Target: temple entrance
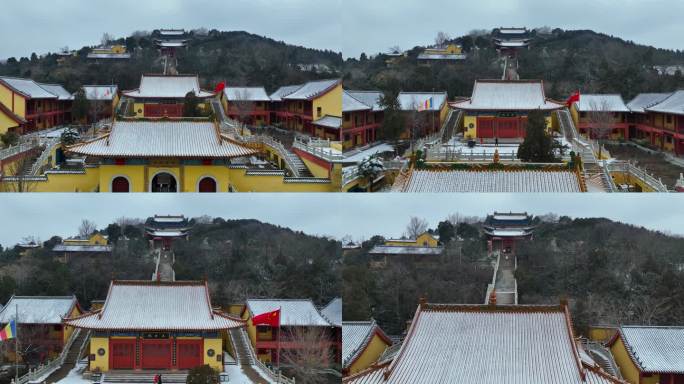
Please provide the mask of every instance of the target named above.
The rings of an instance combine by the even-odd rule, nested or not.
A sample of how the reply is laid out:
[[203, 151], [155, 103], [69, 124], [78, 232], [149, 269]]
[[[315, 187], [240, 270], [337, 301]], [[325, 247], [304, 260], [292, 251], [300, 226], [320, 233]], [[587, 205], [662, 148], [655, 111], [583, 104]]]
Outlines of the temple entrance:
[[216, 182], [213, 178], [207, 177], [204, 178], [199, 181], [198, 192], [203, 193], [213, 193], [217, 192], [217, 187]]
[[178, 369], [191, 369], [203, 365], [203, 344], [202, 340], [177, 340], [177, 359]]
[[177, 182], [175, 178], [172, 174], [163, 172], [158, 174], [153, 177], [151, 187], [151, 192], [155, 193], [160, 192], [171, 192], [173, 193], [178, 192], [177, 187]]
[[121, 176], [114, 178], [112, 182], [112, 192], [115, 193], [126, 193], [130, 192], [130, 188], [129, 181], [124, 177]]
[[130, 339], [114, 340], [110, 339], [110, 365], [112, 369], [133, 369], [135, 364], [135, 339]]
[[170, 339], [164, 340], [149, 340], [143, 339], [142, 342], [141, 364], [143, 369], [170, 369], [172, 362], [172, 344]]

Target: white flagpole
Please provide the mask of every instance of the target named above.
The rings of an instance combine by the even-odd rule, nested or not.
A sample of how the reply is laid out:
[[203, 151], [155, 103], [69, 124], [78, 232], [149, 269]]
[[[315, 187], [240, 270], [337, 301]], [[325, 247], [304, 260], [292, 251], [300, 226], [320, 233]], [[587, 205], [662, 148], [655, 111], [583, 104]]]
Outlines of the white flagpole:
[[[15, 339], [15, 384], [18, 383], [19, 373], [18, 365], [19, 363], [19, 346], [20, 348], [18, 333], [19, 328], [18, 321], [18, 304], [15, 304], [15, 327], [16, 335], [14, 335]], [[10, 328], [11, 330], [11, 326], [10, 324]]]

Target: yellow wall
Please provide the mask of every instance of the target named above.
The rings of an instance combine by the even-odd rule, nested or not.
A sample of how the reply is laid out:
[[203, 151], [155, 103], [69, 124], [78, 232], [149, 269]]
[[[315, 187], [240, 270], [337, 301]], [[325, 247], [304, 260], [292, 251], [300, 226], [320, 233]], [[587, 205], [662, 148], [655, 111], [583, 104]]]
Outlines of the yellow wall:
[[[64, 325], [63, 326], [63, 332], [64, 336], [63, 341], [66, 345], [66, 343], [74, 332], [74, 328], [70, 326]], [[67, 316], [68, 318], [72, 318], [81, 315], [81, 311], [79, 311], [78, 306], [75, 305], [71, 312]], [[82, 332], [87, 332], [86, 330], [82, 330]]]
[[349, 375], [354, 374], [365, 369], [369, 367], [376, 362], [389, 345], [384, 341], [376, 334], [372, 338], [367, 347], [353, 364], [349, 368]]
[[385, 245], [392, 246], [425, 246], [426, 242], [428, 247], [434, 247], [438, 246], [438, 240], [427, 232], [418, 236], [415, 242], [401, 241], [393, 241], [389, 240], [385, 242]]
[[17, 127], [18, 125], [15, 121], [8, 116], [1, 110], [0, 111], [0, 135], [1, 135], [7, 132], [10, 128]]
[[656, 191], [645, 182], [641, 179], [633, 175], [622, 172], [611, 172], [610, 174], [616, 184], [640, 185], [642, 192], [654, 192]]
[[[341, 83], [324, 95], [313, 100], [312, 117], [315, 120], [326, 115], [338, 117], [342, 117], [342, 100], [343, 88]], [[317, 111], [317, 107], [321, 107], [321, 116], [318, 116]]]
[[135, 102], [137, 103], [133, 103], [133, 116], [141, 118], [144, 117], [144, 103], [139, 103]]
[[589, 330], [589, 339], [596, 341], [605, 342], [609, 340], [615, 335], [616, 329], [609, 327], [591, 326]]
[[[98, 370], [102, 372], [105, 372], [109, 370], [109, 339], [106, 337], [91, 337], [90, 342], [90, 355], [95, 356], [95, 358], [89, 362], [91, 371]], [[97, 351], [101, 348], [105, 350], [105, 354], [102, 356], [98, 355]]]
[[[463, 119], [464, 137], [473, 139], [477, 137], [477, 116], [465, 115]], [[471, 126], [472, 123], [472, 128]]]
[[[0, 103], [15, 114], [22, 118], [25, 118], [26, 106], [26, 99], [15, 92], [13, 96], [12, 90], [0, 83]], [[0, 134], [4, 134], [9, 128], [16, 127], [17, 123], [3, 113], [0, 113]], [[13, 97], [14, 98], [14, 107], [12, 101]]]
[[620, 336], [610, 349], [624, 379], [630, 383], [635, 384], [657, 384], [659, 381], [659, 375], [654, 375], [650, 377], [645, 377], [640, 379], [640, 373], [638, 369], [634, 364], [629, 356], [625, 346]]
[[[31, 182], [27, 184], [27, 191], [32, 192], [93, 192], [97, 190], [99, 173], [98, 168], [86, 168], [84, 174], [47, 174], [47, 181], [41, 181]], [[16, 184], [8, 181], [4, 181], [0, 183], [0, 191], [7, 192], [16, 191]]]
[[579, 113], [577, 109], [577, 103], [573, 103], [569, 110], [571, 114], [571, 116], [576, 127], [580, 126], [579, 125]]
[[[204, 364], [209, 366], [218, 371], [221, 372], [223, 371], [223, 365], [221, 356], [223, 351], [223, 342], [221, 338], [204, 338]], [[213, 349], [215, 353], [211, 358], [207, 353], [209, 349]], [[216, 358], [219, 357], [219, 359]]]
[[129, 182], [129, 187], [131, 192], [146, 192], [148, 189], [148, 184], [145, 183], [145, 166], [141, 165], [101, 165], [99, 168], [99, 180], [100, 192], [111, 192], [111, 183], [114, 178], [120, 176], [128, 177]]

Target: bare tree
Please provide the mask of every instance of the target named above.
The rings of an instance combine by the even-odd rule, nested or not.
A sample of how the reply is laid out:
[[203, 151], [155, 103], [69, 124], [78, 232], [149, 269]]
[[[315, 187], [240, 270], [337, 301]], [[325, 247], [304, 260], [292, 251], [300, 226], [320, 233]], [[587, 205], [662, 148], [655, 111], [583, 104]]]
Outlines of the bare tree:
[[420, 235], [426, 232], [428, 228], [428, 222], [424, 219], [412, 216], [406, 228], [406, 236], [412, 239], [416, 239]]
[[30, 157], [24, 157], [15, 161], [6, 167], [6, 175], [10, 175], [2, 178], [2, 183], [0, 183], [0, 190], [4, 192], [22, 193], [25, 192], [34, 192], [37, 185], [37, 179], [29, 173], [32, 169], [33, 163]]
[[440, 30], [435, 38], [435, 43], [437, 47], [444, 47], [451, 40], [451, 36], [447, 33]]
[[293, 327], [286, 331], [287, 340], [295, 343], [300, 346], [299, 348], [285, 349], [281, 351], [281, 355], [282, 363], [288, 366], [294, 373], [297, 383], [310, 384], [319, 384], [326, 383], [327, 379], [324, 370], [328, 368], [333, 360], [332, 352], [329, 347], [331, 342], [329, 333], [326, 328], [320, 327]]
[[602, 100], [600, 101], [594, 101], [590, 103], [588, 117], [590, 125], [589, 132], [589, 137], [597, 140], [599, 145], [599, 151], [598, 156], [601, 160], [603, 144], [605, 139], [610, 137], [616, 122], [616, 119], [607, 100]]
[[446, 220], [452, 224], [452, 226], [457, 227], [463, 220], [461, 214], [457, 213], [450, 213], [446, 218]]
[[83, 219], [80, 226], [79, 227], [78, 232], [79, 230], [79, 236], [83, 238], [86, 238], [90, 236], [95, 232], [97, 228], [95, 223], [87, 219]]
[[245, 126], [247, 121], [251, 116], [255, 108], [255, 104], [252, 98], [251, 92], [247, 89], [242, 89], [236, 93], [236, 100], [232, 101], [234, 105], [237, 110], [240, 122], [242, 126]]
[[396, 45], [395, 46], [389, 47], [388, 52], [391, 54], [401, 54], [402, 52], [402, 50], [400, 46]]
[[109, 42], [113, 40], [112, 36], [108, 33], [106, 32], [102, 34], [101, 41], [101, 46], [105, 47], [106, 46], [110, 43]]

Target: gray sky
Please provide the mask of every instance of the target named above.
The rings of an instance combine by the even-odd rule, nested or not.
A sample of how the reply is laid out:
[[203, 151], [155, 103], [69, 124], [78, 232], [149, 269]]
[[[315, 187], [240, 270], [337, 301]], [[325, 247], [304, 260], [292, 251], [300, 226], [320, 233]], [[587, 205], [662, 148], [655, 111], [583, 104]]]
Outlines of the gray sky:
[[401, 236], [411, 215], [427, 219], [433, 228], [450, 213], [456, 212], [469, 216], [483, 216], [494, 211], [527, 211], [534, 214], [553, 213], [575, 217], [604, 217], [671, 233], [684, 234], [682, 219], [684, 215], [684, 195], [664, 194], [427, 194], [418, 195], [408, 194], [230, 194], [208, 195], [176, 194], [133, 194], [129, 195], [101, 194], [37, 194], [4, 194], [0, 200], [0, 211], [3, 227], [0, 233], [0, 245], [12, 246], [27, 236], [36, 236], [45, 242], [51, 235], [70, 236], [75, 235], [82, 219], [86, 218], [95, 222], [100, 230], [120, 216], [143, 218], [157, 214], [184, 214], [190, 217], [205, 215], [234, 219], [241, 218], [256, 219], [311, 234], [341, 237], [348, 234], [357, 240], [377, 234], [388, 236]]
[[471, 29], [489, 29], [499, 26], [521, 26], [536, 27], [545, 25], [567, 29], [590, 29], [662, 48], [684, 49], [681, 37], [684, 31], [680, 18], [684, 11], [684, 0], [574, 0], [562, 1], [540, 0], [343, 0], [284, 0], [119, 0], [115, 1], [93, 0], [2, 0], [3, 6], [0, 15], [0, 31], [5, 38], [0, 40], [0, 58], [28, 56], [32, 53], [53, 52], [64, 46], [75, 48], [98, 43], [103, 33], [107, 32], [116, 37], [129, 36], [134, 30], [149, 30], [166, 27], [180, 27], [188, 29], [203, 27], [225, 30], [244, 30], [294, 44], [343, 52], [345, 57], [384, 51], [391, 46], [398, 45], [405, 49], [432, 43], [437, 32], [442, 30], [455, 37], [468, 33]]

